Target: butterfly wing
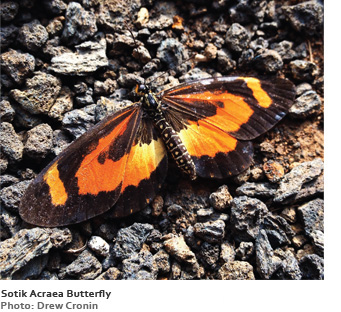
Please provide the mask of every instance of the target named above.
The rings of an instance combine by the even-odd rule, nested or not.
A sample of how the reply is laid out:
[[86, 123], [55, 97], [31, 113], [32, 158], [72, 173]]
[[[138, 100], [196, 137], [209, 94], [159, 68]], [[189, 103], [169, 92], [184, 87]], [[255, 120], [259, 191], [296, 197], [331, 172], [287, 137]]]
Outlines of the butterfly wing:
[[295, 96], [295, 89], [292, 83], [283, 79], [275, 79], [271, 81], [262, 81], [258, 79], [249, 77], [222, 77], [198, 80], [194, 82], [184, 84], [166, 91], [162, 96], [163, 108], [167, 119], [178, 132], [180, 137], [194, 161], [199, 177], [209, 177], [222, 178], [237, 174], [246, 169], [251, 164], [253, 152], [251, 143], [246, 141], [253, 139], [267, 131], [283, 118], [292, 104]]
[[[132, 182], [131, 171], [129, 161], [130, 153], [136, 149], [136, 140], [142, 120], [142, 110], [140, 106], [132, 106], [106, 118], [74, 142], [49, 165], [44, 169], [30, 185], [22, 198], [19, 210], [23, 219], [30, 223], [42, 226], [58, 226], [82, 222], [108, 210], [114, 205], [122, 194], [124, 186]], [[141, 174], [136, 176], [135, 182], [143, 178]], [[150, 170], [149, 174], [154, 170], [151, 165], [147, 168]], [[139, 168], [139, 164], [134, 164]]]

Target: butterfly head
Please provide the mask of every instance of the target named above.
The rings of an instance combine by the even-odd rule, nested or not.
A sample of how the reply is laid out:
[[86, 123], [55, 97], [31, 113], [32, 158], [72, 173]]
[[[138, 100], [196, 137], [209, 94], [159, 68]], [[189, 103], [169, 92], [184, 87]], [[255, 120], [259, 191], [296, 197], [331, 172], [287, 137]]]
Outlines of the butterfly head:
[[141, 84], [142, 85], [138, 85], [135, 90], [136, 94], [141, 97], [141, 100], [143, 107], [149, 111], [156, 111], [160, 109], [160, 103], [156, 96], [147, 85]]

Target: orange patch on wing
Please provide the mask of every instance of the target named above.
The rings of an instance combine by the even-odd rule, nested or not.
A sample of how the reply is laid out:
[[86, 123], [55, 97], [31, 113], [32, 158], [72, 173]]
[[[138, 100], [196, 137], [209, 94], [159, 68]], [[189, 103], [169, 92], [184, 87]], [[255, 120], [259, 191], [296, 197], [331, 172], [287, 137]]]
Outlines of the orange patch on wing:
[[237, 140], [231, 136], [221, 131], [212, 125], [205, 122], [199, 120], [198, 122], [191, 122], [186, 128], [182, 129], [179, 133], [180, 138], [186, 147], [188, 153], [192, 156], [201, 157], [205, 155], [210, 157], [214, 157], [219, 152], [227, 153], [231, 151], [235, 150], [237, 144]]
[[45, 182], [49, 185], [49, 192], [51, 197], [51, 201], [53, 205], [57, 206], [59, 205], [63, 205], [66, 203], [68, 196], [66, 191], [64, 185], [59, 176], [59, 172], [57, 166], [58, 166], [58, 162], [55, 163], [55, 164], [51, 166], [49, 170], [45, 173], [44, 178]]
[[264, 108], [268, 108], [272, 104], [272, 100], [269, 96], [267, 92], [262, 89], [260, 80], [250, 77], [241, 77], [240, 79], [244, 80], [247, 84], [248, 88], [252, 90], [254, 98], [255, 98], [260, 106]]
[[125, 188], [132, 185], [137, 187], [141, 181], [150, 177], [151, 173], [155, 171], [161, 161], [166, 154], [166, 150], [163, 142], [161, 138], [158, 138], [158, 141], [152, 140], [150, 144], [137, 144], [132, 147], [128, 157], [128, 161], [124, 176], [124, 179], [122, 187], [121, 192], [123, 192]]
[[[244, 100], [243, 96], [239, 96], [226, 92], [217, 92], [213, 93], [209, 91], [204, 91], [206, 92], [181, 95], [173, 95], [168, 98], [177, 98], [183, 101], [189, 102], [202, 101], [209, 102], [217, 106], [217, 112], [214, 116], [206, 117], [205, 120], [206, 122], [216, 126], [226, 132], [234, 132], [239, 130], [242, 124], [247, 123], [254, 111], [252, 109]], [[222, 103], [224, 107], [220, 107]]]
[[100, 192], [109, 192], [114, 190], [121, 184], [128, 156], [127, 154], [123, 155], [119, 160], [115, 161], [108, 158], [102, 163], [98, 163], [98, 156], [102, 153], [109, 152], [110, 143], [114, 141], [116, 137], [120, 136], [124, 133], [131, 118], [131, 116], [123, 120], [120, 125], [115, 128], [109, 135], [100, 139], [95, 150], [94, 150], [84, 158], [76, 174], [76, 178], [78, 179], [79, 195], [91, 194], [96, 195]]

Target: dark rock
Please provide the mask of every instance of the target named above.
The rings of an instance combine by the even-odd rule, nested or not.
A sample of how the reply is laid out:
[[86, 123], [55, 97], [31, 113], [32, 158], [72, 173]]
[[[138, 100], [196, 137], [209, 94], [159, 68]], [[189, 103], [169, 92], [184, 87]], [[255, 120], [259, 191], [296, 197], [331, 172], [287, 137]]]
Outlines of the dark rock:
[[112, 94], [118, 87], [117, 81], [110, 78], [109, 78], [104, 81], [105, 82], [99, 81], [95, 81], [94, 86], [94, 94], [99, 95], [97, 94], [105, 95]]
[[107, 116], [108, 116], [115, 113], [120, 110], [132, 104], [132, 102], [128, 100], [123, 100], [123, 101], [105, 97], [101, 96], [97, 102], [97, 103], [95, 111], [95, 116], [96, 122], [98, 122]]
[[199, 68], [193, 68], [180, 77], [179, 80], [181, 82], [185, 82], [192, 81], [204, 78], [211, 78], [212, 76]]
[[319, 33], [323, 26], [323, 20], [324, 16], [323, 11], [323, 6], [317, 1], [308, 1], [291, 6], [283, 6], [282, 8], [288, 20], [290, 21], [291, 25], [295, 30], [311, 36]]
[[45, 268], [47, 264], [49, 257], [49, 255], [45, 254], [40, 256], [36, 257], [29, 261], [29, 263], [17, 271], [12, 275], [12, 279], [15, 280], [19, 280], [36, 279], [42, 272]]
[[47, 154], [48, 154], [52, 151], [53, 143], [53, 131], [51, 127], [47, 124], [41, 124], [26, 132], [26, 139], [24, 147], [24, 153], [29, 156], [33, 158], [45, 158]]
[[241, 54], [241, 55], [238, 60], [238, 64], [239, 68], [248, 68], [253, 62], [255, 57], [254, 53], [252, 49], [245, 49]]
[[93, 97], [93, 90], [92, 88], [88, 88], [84, 94], [80, 95], [75, 97], [75, 101], [77, 105], [75, 106], [79, 107], [83, 107], [94, 103]]
[[216, 267], [216, 264], [219, 258], [220, 252], [219, 246], [205, 242], [201, 245], [201, 247], [198, 255], [198, 259], [203, 263], [204, 267], [212, 268], [212, 269]]
[[244, 195], [250, 197], [268, 198], [272, 198], [275, 194], [277, 189], [277, 185], [271, 183], [263, 182], [265, 183], [246, 182], [236, 189], [236, 193], [240, 196]]
[[1, 241], [5, 240], [13, 236], [21, 229], [21, 225], [20, 218], [17, 216], [8, 211], [3, 207], [1, 207], [0, 220], [0, 237]]
[[241, 242], [239, 246], [236, 250], [236, 257], [241, 260], [243, 261], [247, 260], [253, 255], [255, 250], [254, 245], [252, 242]]
[[2, 153], [7, 156], [10, 161], [15, 162], [19, 161], [22, 159], [23, 153], [23, 144], [20, 139], [20, 138], [16, 133], [12, 125], [12, 124], [6, 122], [2, 122], [0, 126], [0, 145]]
[[318, 177], [321, 173], [323, 169], [323, 161], [318, 158], [312, 161], [302, 163], [293, 168], [290, 172], [285, 175], [281, 181], [279, 187], [276, 192], [274, 199], [275, 202], [285, 203], [294, 201], [296, 196], [302, 188], [303, 184], [309, 182]]
[[228, 187], [225, 185], [220, 186], [217, 191], [213, 193], [209, 196], [209, 201], [213, 208], [219, 211], [221, 211], [231, 206], [232, 201], [233, 199], [230, 193], [229, 192]]
[[132, 53], [132, 56], [137, 60], [143, 64], [145, 64], [149, 62], [152, 58], [148, 50], [143, 46], [139, 46], [139, 47], [134, 49]]
[[315, 199], [303, 205], [298, 208], [298, 213], [300, 217], [304, 224], [304, 229], [305, 233], [311, 240], [319, 252], [322, 256], [324, 249], [324, 201], [321, 199]]
[[231, 223], [232, 227], [236, 233], [236, 239], [240, 241], [250, 241], [255, 239], [258, 235], [260, 227], [264, 220], [265, 215], [267, 215], [268, 211], [267, 207], [264, 203], [259, 200], [254, 198], [250, 198], [246, 196], [242, 196], [234, 198], [231, 209]]
[[283, 251], [282, 249], [275, 249], [274, 254], [282, 260], [282, 266], [276, 273], [276, 277], [280, 279], [291, 280], [300, 280], [302, 277], [302, 273], [300, 269], [299, 264], [295, 256], [292, 251], [288, 250]]
[[290, 107], [289, 112], [290, 116], [294, 117], [295, 118], [305, 118], [310, 115], [314, 114], [320, 110], [322, 103], [320, 98], [318, 94], [314, 91], [307, 91], [297, 98], [296, 99], [293, 105]]
[[47, 114], [54, 103], [61, 89], [61, 81], [57, 78], [49, 74], [41, 72], [37, 72], [34, 77], [26, 80], [26, 87], [23, 91], [15, 89], [10, 92], [11, 97], [20, 104], [21, 104], [23, 108], [33, 114], [38, 114], [40, 113]]
[[236, 52], [241, 52], [247, 48], [250, 42], [251, 37], [249, 33], [244, 27], [237, 23], [233, 23], [226, 33], [225, 41], [229, 49]]
[[225, 74], [229, 72], [236, 67], [236, 61], [232, 59], [232, 57], [228, 50], [223, 48], [217, 51], [217, 59], [219, 72]]
[[275, 73], [281, 70], [283, 66], [283, 62], [281, 57], [279, 53], [277, 51], [273, 50], [265, 50], [265, 51], [255, 57], [254, 62], [256, 67], [261, 71], [268, 73]]
[[312, 62], [304, 60], [294, 60], [289, 63], [291, 73], [294, 79], [302, 81], [311, 81], [319, 74], [319, 70], [316, 64]]
[[52, 273], [48, 271], [44, 270], [45, 271], [42, 271], [38, 279], [41, 280], [59, 280], [57, 275], [56, 273]]
[[274, 43], [270, 45], [270, 48], [275, 51], [279, 53], [280, 56], [284, 62], [292, 60], [296, 55], [296, 52], [292, 49], [293, 47], [293, 42], [285, 40], [278, 43]]
[[256, 52], [258, 54], [262, 53], [267, 50], [268, 46], [269, 46], [269, 42], [262, 37], [260, 37], [250, 42], [250, 48]]
[[153, 226], [149, 224], [134, 223], [134, 224], [126, 228], [121, 228], [118, 232], [114, 248], [115, 257], [121, 259], [125, 259], [129, 257], [133, 254], [139, 251], [149, 235], [153, 231]]
[[260, 275], [263, 279], [270, 279], [273, 274], [282, 266], [282, 262], [280, 258], [274, 254], [273, 250], [267, 237], [265, 230], [260, 230], [256, 240], [255, 246], [256, 254], [257, 270]]
[[167, 64], [168, 68], [173, 70], [182, 72], [183, 73], [187, 71], [187, 67], [185, 63], [182, 63], [189, 58], [188, 53], [184, 45], [177, 40], [173, 38], [168, 38], [162, 41], [157, 51], [157, 56], [163, 63]]
[[[36, 258], [45, 255], [46, 255], [53, 246], [50, 237], [53, 232], [40, 228], [34, 228], [29, 230], [25, 229], [20, 231], [11, 238], [0, 243], [0, 257], [2, 260], [0, 266], [0, 273], [1, 279], [11, 279], [14, 275], [14, 274], [20, 270], [21, 274], [28, 274], [27, 272], [31, 269], [35, 272], [40, 274], [47, 262], [43, 259], [31, 262]], [[40, 263], [39, 270], [35, 268]], [[16, 278], [20, 278], [19, 273], [17, 273]], [[29, 265], [32, 268], [28, 268]]]
[[9, 101], [3, 100], [1, 100], [0, 103], [0, 116], [1, 122], [10, 122], [13, 120], [15, 113], [15, 111], [11, 105]]
[[218, 243], [222, 241], [225, 235], [225, 222], [222, 220], [217, 220], [215, 221], [210, 221], [203, 223], [198, 223], [194, 224], [194, 234], [205, 241], [211, 243]]
[[8, 160], [6, 156], [0, 151], [0, 172], [5, 172], [7, 168], [8, 164]]
[[106, 53], [106, 39], [102, 39], [98, 42], [88, 41], [81, 44], [75, 46], [77, 52], [65, 52], [55, 56], [51, 60], [51, 68], [54, 72], [59, 73], [65, 75], [71, 75], [82, 76], [87, 75], [94, 72], [101, 67], [108, 66], [109, 62]]
[[280, 216], [269, 213], [269, 214], [265, 216], [262, 228], [264, 228], [268, 238], [273, 248], [276, 248], [280, 246], [285, 245], [290, 243], [290, 239], [288, 238], [292, 238], [295, 234], [288, 223], [287, 223], [285, 219]]
[[137, 75], [132, 73], [123, 73], [118, 77], [117, 81], [120, 87], [125, 88], [130, 88], [137, 85], [138, 84], [142, 84], [144, 83], [144, 79]]
[[161, 31], [157, 31], [153, 33], [153, 34], [148, 37], [147, 42], [148, 44], [153, 45], [157, 45], [161, 44], [161, 42], [167, 38], [167, 34], [165, 30], [164, 32], [163, 30]]
[[52, 143], [53, 145], [52, 150], [53, 152], [56, 156], [66, 148], [71, 142], [70, 138], [68, 137], [64, 131], [60, 130], [55, 130], [53, 133], [53, 139]]
[[318, 255], [312, 254], [313, 255], [308, 255], [303, 257], [300, 261], [299, 265], [303, 275], [302, 279], [307, 280], [323, 280], [324, 278], [324, 262], [323, 258], [319, 257]]
[[18, 32], [18, 27], [15, 26], [11, 24], [11, 25], [6, 26], [2, 25], [2, 26], [0, 29], [0, 43], [2, 50], [4, 50], [10, 46], [15, 42]]
[[42, 48], [43, 44], [44, 45], [48, 39], [48, 33], [43, 25], [42, 26], [38, 20], [35, 20], [27, 24], [25, 24], [19, 29], [18, 36], [18, 40], [24, 47], [30, 51], [37, 51]]
[[19, 181], [20, 180], [16, 177], [8, 174], [4, 174], [0, 176], [0, 185], [1, 187], [5, 187], [15, 183], [18, 183]]
[[64, 28], [62, 38], [68, 45], [75, 45], [80, 43], [88, 39], [94, 35], [97, 31], [96, 20], [95, 14], [93, 12], [85, 10], [79, 3], [75, 2], [70, 2], [67, 8], [65, 18]]
[[19, 9], [19, 5], [17, 2], [13, 1], [5, 1], [0, 3], [0, 15], [1, 21], [8, 22], [13, 20], [17, 14]]
[[135, 253], [131, 254], [129, 258], [122, 260], [122, 278], [126, 280], [155, 280], [157, 276], [157, 272], [155, 264], [153, 255], [147, 250], [142, 249], [139, 253]]
[[51, 229], [46, 229], [50, 236], [50, 240], [52, 244], [53, 247], [58, 249], [63, 248], [69, 243], [72, 241], [72, 236], [71, 231], [67, 228], [60, 229], [58, 228], [53, 228]]
[[160, 274], [165, 274], [170, 272], [171, 266], [171, 265], [168, 253], [161, 249], [154, 255], [153, 256], [153, 260], [155, 268], [154, 269]]
[[69, 133], [71, 134], [73, 138], [77, 138], [87, 131], [94, 125], [95, 121], [95, 114], [96, 104], [92, 104], [81, 109], [76, 109], [66, 113], [62, 121], [63, 128]]
[[247, 262], [243, 261], [231, 261], [233, 262], [226, 263], [219, 269], [218, 274], [218, 279], [225, 280], [253, 280], [255, 279], [252, 265]]
[[13, 212], [18, 212], [18, 208], [19, 206], [20, 200], [31, 181], [27, 180], [29, 181], [22, 181], [4, 188], [0, 191], [0, 199], [5, 208]]
[[231, 262], [235, 260], [236, 252], [233, 245], [231, 244], [227, 241], [226, 241], [221, 244], [221, 249], [220, 258], [225, 262]]
[[122, 276], [122, 274], [120, 270], [115, 267], [111, 267], [96, 278], [95, 280], [120, 280]]
[[18, 84], [22, 84], [26, 78], [30, 76], [33, 72], [35, 68], [35, 58], [31, 54], [27, 53], [22, 53], [15, 50], [9, 49], [9, 51], [1, 54], [0, 59], [1, 69]]
[[60, 0], [43, 0], [43, 5], [47, 12], [48, 12], [54, 15], [61, 15], [66, 10], [67, 6], [64, 1]]
[[84, 250], [73, 262], [66, 267], [66, 272], [68, 275], [76, 277], [78, 279], [86, 280], [90, 280], [94, 279], [100, 274], [102, 270], [102, 266], [101, 264], [93, 254], [89, 251], [88, 250]]

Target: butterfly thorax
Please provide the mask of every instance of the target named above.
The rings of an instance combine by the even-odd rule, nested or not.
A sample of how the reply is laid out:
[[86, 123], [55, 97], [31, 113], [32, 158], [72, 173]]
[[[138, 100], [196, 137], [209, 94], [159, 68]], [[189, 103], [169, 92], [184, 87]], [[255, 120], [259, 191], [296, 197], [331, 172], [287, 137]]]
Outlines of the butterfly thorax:
[[195, 165], [193, 161], [181, 139], [179, 135], [165, 118], [163, 111], [161, 107], [161, 103], [154, 93], [147, 89], [142, 91], [140, 90], [141, 86], [139, 88], [142, 104], [144, 110], [153, 121], [155, 126], [163, 140], [169, 152], [172, 156], [176, 162], [177, 166], [184, 172], [189, 175], [192, 180], [196, 179], [196, 172]]

